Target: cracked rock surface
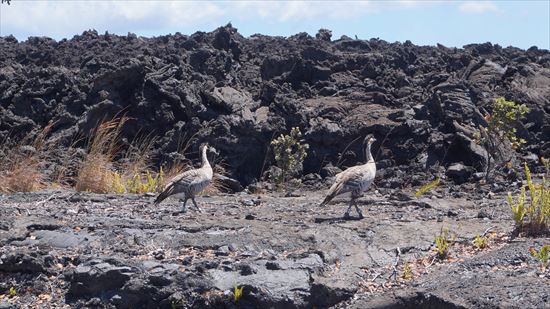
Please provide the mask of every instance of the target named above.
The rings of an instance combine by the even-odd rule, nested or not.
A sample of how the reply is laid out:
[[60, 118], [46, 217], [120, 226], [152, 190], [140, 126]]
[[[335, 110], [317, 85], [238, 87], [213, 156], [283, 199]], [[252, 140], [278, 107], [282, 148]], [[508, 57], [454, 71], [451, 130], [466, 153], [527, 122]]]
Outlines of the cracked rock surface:
[[[502, 196], [483, 197], [482, 191], [462, 198], [451, 198], [442, 189], [436, 196], [413, 199], [410, 192], [379, 189], [358, 200], [366, 215], [363, 220], [342, 219], [347, 204], [341, 200], [322, 208], [318, 207], [322, 192], [299, 191], [290, 198], [277, 193], [257, 195], [239, 194], [198, 198], [204, 212], [174, 216], [173, 211], [179, 207], [177, 201], [170, 199], [156, 207], [151, 204], [153, 197], [129, 195], [99, 195], [60, 190], [2, 196], [0, 218], [7, 228], [0, 230], [0, 294], [6, 294], [10, 287], [16, 287], [17, 296], [0, 298], [0, 303], [23, 308], [28, 305], [52, 304], [59, 307], [154, 308], [188, 307], [201, 308], [313, 308], [484, 308], [506, 307], [543, 308], [548, 305], [549, 272], [540, 270], [537, 261], [527, 253], [530, 246], [540, 247], [547, 239], [505, 239], [511, 228], [511, 218]], [[456, 236], [448, 260], [435, 260], [433, 239], [442, 227], [448, 227]], [[487, 250], [473, 250], [470, 240], [490, 228], [492, 237]], [[408, 262], [413, 268], [413, 279], [403, 280], [403, 268]], [[233, 294], [235, 286], [243, 287], [243, 297], [235, 304]], [[240, 202], [244, 199], [260, 200], [252, 206]], [[481, 210], [488, 213], [491, 219], [477, 216]]]

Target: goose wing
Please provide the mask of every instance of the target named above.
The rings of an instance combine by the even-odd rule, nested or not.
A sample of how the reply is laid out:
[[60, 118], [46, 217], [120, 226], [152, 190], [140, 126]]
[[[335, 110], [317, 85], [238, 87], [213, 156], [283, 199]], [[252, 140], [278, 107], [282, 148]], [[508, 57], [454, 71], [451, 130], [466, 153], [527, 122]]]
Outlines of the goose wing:
[[329, 190], [325, 199], [321, 205], [324, 205], [331, 201], [334, 198], [339, 195], [358, 190], [361, 191], [366, 190], [374, 178], [375, 171], [372, 169], [376, 166], [369, 164], [364, 165], [353, 166], [340, 173], [336, 175], [336, 178], [334, 183]]
[[191, 188], [196, 187], [207, 180], [203, 173], [201, 173], [201, 169], [193, 169], [184, 172], [172, 178], [168, 184], [166, 185], [164, 189], [155, 200], [154, 203], [157, 204], [172, 195], [180, 193], [187, 193], [188, 189]]

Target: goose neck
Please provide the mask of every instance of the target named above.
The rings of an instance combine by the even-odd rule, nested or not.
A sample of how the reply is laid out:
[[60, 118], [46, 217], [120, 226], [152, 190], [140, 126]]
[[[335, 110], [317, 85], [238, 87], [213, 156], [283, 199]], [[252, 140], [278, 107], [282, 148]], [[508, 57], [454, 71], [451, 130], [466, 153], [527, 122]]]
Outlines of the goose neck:
[[366, 158], [366, 162], [370, 162], [374, 161], [371, 153], [371, 144], [369, 143], [367, 143], [366, 150], [365, 149]]
[[209, 147], [203, 147], [202, 152], [202, 166], [210, 166], [207, 156], [207, 148]]

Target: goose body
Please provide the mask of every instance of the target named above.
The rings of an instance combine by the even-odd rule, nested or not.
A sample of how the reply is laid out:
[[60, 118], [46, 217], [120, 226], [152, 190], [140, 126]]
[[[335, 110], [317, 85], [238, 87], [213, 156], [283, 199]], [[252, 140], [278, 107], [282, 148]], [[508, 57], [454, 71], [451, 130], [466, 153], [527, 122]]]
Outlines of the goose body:
[[202, 156], [202, 164], [200, 168], [186, 171], [172, 178], [155, 200], [154, 203], [158, 204], [168, 197], [171, 196], [179, 196], [183, 203], [183, 208], [181, 212], [186, 212], [186, 203], [188, 199], [191, 199], [198, 211], [202, 211], [195, 201], [195, 196], [201, 192], [211, 183], [213, 176], [213, 171], [207, 157], [207, 150], [216, 151], [211, 147], [205, 145], [201, 148]]
[[372, 137], [368, 137], [366, 140], [367, 144], [366, 149], [366, 162], [367, 163], [351, 167], [336, 175], [335, 181], [328, 191], [326, 196], [320, 206], [324, 206], [336, 197], [339, 196], [350, 195], [351, 199], [348, 209], [344, 215], [348, 217], [352, 206], [354, 206], [360, 218], [363, 217], [361, 210], [356, 206], [356, 199], [363, 195], [363, 194], [371, 185], [376, 175], [376, 165], [371, 153], [371, 145], [376, 140]]

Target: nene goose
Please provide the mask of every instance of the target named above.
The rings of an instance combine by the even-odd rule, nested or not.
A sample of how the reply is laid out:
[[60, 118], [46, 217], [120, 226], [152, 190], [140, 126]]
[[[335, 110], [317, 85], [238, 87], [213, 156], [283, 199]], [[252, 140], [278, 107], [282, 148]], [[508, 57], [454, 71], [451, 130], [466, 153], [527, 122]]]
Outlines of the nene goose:
[[350, 210], [354, 206], [360, 218], [363, 218], [363, 214], [356, 204], [356, 199], [359, 197], [369, 188], [375, 177], [376, 171], [376, 165], [371, 153], [371, 144], [376, 141], [373, 136], [368, 135], [365, 140], [366, 142], [366, 163], [364, 164], [351, 167], [336, 175], [336, 180], [329, 190], [324, 200], [320, 206], [323, 206], [329, 203], [335, 197], [343, 194], [350, 193], [351, 197], [349, 205], [344, 217], [348, 218]]
[[211, 151], [217, 153], [215, 149], [206, 144], [201, 147], [202, 159], [202, 164], [200, 168], [186, 171], [172, 178], [161, 193], [157, 197], [154, 202], [157, 205], [169, 196], [176, 195], [181, 196], [180, 201], [183, 201], [183, 208], [179, 213], [185, 213], [187, 200], [191, 199], [196, 209], [200, 212], [202, 212], [202, 210], [197, 204], [195, 200], [195, 196], [206, 188], [211, 182], [213, 175], [213, 171], [207, 157], [207, 151]]

